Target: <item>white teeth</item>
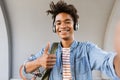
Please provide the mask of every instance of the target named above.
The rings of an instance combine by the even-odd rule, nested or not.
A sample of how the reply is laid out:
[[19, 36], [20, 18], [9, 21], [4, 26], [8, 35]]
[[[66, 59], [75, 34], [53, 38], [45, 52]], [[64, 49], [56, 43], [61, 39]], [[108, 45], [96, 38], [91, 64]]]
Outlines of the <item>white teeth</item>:
[[59, 30], [59, 32], [68, 32], [70, 30], [68, 29], [64, 30]]
[[61, 30], [58, 32], [68, 32], [70, 30]]

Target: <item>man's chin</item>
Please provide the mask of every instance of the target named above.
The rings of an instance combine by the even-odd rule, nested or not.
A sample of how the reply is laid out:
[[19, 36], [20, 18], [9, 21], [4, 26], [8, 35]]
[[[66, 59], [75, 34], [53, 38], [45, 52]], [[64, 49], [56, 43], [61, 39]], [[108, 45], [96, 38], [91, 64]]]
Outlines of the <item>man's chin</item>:
[[69, 38], [67, 37], [61, 37], [62, 40], [69, 40]]

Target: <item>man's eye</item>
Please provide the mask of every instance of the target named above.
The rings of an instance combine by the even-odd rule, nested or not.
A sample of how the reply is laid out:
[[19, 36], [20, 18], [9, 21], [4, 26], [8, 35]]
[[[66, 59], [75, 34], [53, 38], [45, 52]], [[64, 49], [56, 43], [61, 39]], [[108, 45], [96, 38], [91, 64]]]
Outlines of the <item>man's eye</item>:
[[72, 23], [68, 21], [64, 23], [69, 24]]
[[62, 23], [56, 23], [56, 25], [60, 25]]

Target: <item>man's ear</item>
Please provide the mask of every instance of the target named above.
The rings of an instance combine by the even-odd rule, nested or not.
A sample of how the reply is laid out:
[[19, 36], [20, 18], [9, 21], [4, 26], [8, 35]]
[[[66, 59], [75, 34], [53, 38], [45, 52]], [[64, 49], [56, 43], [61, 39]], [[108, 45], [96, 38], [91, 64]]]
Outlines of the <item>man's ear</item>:
[[55, 34], [56, 32], [56, 26], [54, 24], [52, 27], [52, 30]]
[[74, 30], [77, 31], [79, 28], [79, 24], [77, 22], [74, 26]]

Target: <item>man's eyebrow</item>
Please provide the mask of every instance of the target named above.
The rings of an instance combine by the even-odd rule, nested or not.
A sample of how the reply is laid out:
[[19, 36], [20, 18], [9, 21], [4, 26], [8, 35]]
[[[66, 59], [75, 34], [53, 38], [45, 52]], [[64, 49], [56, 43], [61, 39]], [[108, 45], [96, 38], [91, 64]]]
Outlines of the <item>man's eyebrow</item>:
[[67, 19], [64, 21], [73, 21], [71, 19]]
[[56, 20], [55, 22], [60, 22], [60, 20]]

